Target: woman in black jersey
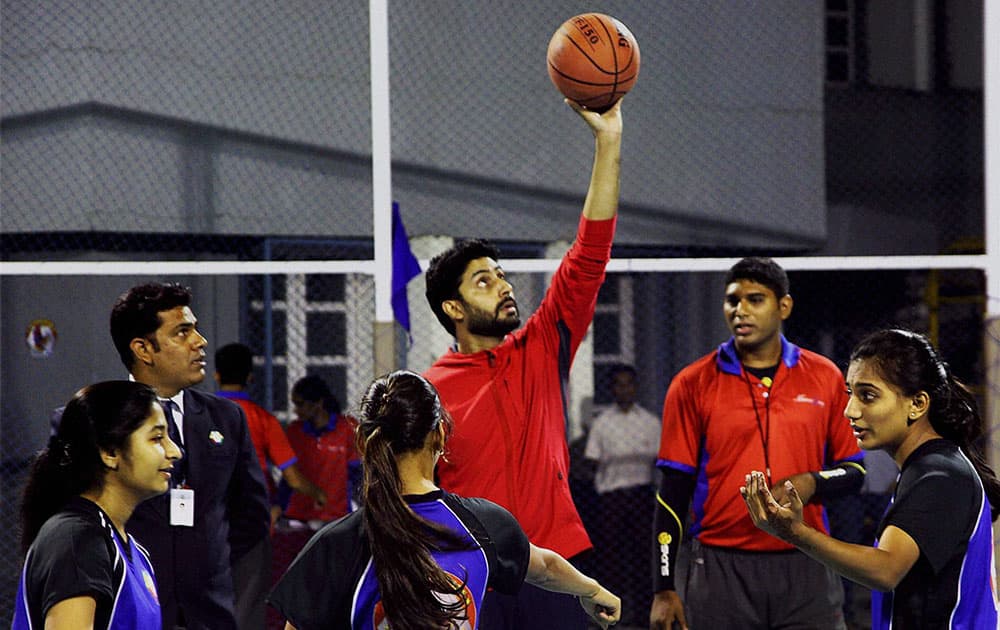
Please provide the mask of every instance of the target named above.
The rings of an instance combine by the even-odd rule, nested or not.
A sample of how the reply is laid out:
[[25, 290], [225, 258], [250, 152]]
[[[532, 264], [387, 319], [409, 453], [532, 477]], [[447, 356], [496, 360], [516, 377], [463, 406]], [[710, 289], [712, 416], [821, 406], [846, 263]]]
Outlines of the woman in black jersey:
[[464, 498], [440, 490], [434, 482], [434, 470], [439, 457], [443, 456], [451, 422], [430, 382], [413, 372], [397, 371], [374, 380], [361, 402], [356, 440], [364, 469], [362, 509], [325, 526], [309, 542], [271, 593], [270, 601], [287, 619], [286, 629], [311, 630], [330, 628], [380, 629], [477, 628], [480, 607], [487, 588], [514, 594], [524, 581], [549, 590], [577, 595], [586, 611], [605, 629], [620, 619], [620, 600], [554, 552], [533, 546], [509, 512], [485, 499]]
[[792, 487], [786, 505], [776, 503], [760, 473], [752, 472], [741, 490], [754, 523], [763, 530], [793, 544], [846, 577], [872, 588], [872, 630], [895, 628], [998, 628], [998, 611], [991, 522], [995, 520], [1000, 503], [1000, 482], [982, 457], [983, 423], [972, 395], [953, 375], [926, 338], [909, 330], [881, 330], [866, 337], [852, 352], [846, 379], [850, 398], [845, 412], [861, 448], [886, 450], [901, 469], [891, 503], [879, 526], [874, 547], [844, 543], [809, 528], [801, 522], [802, 502]]
[[139, 502], [167, 491], [173, 464], [182, 454], [168, 436], [165, 417], [152, 388], [134, 381], [105, 381], [81, 389], [65, 407], [56, 434], [33, 463], [21, 505], [22, 549], [26, 551], [12, 626], [13, 630], [84, 628], [116, 630], [158, 629], [161, 619], [152, 566], [145, 550], [125, 531], [125, 525]]

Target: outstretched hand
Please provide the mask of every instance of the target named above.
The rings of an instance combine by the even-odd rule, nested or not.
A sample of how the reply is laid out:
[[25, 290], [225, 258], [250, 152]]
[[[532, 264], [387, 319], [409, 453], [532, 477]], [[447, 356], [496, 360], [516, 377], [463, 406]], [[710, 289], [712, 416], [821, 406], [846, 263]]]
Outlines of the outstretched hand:
[[590, 596], [579, 596], [579, 601], [590, 617], [602, 628], [606, 628], [617, 623], [620, 619], [621, 615], [621, 603], [620, 598], [603, 587], [599, 587], [598, 591]]
[[563, 101], [581, 116], [591, 128], [595, 136], [605, 133], [617, 134], [620, 135], [622, 131], [622, 126], [621, 105], [622, 99], [620, 99], [610, 108], [603, 113], [599, 113], [585, 108], [574, 101], [567, 98]]
[[784, 481], [785, 498], [784, 503], [779, 503], [770, 492], [764, 474], [758, 471], [754, 471], [746, 476], [745, 485], [740, 490], [753, 523], [761, 530], [789, 542], [793, 536], [793, 527], [802, 521], [803, 503], [794, 485], [789, 481]]

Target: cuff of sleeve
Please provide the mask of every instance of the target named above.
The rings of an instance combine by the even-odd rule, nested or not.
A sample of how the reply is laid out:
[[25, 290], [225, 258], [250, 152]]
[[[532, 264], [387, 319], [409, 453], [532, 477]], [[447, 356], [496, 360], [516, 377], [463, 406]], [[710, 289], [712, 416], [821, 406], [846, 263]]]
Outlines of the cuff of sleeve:
[[589, 257], [605, 260], [610, 259], [611, 247], [617, 223], [617, 216], [606, 220], [592, 220], [582, 217], [579, 224], [576, 241], [577, 245], [584, 250]]

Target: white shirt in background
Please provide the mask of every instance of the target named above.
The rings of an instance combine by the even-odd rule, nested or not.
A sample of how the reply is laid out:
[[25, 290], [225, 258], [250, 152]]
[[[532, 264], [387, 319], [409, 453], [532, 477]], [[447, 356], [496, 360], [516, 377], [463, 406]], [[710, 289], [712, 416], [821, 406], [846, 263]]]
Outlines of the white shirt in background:
[[616, 403], [602, 411], [593, 422], [584, 454], [586, 458], [598, 461], [598, 467], [595, 479], [595, 489], [600, 494], [623, 488], [652, 484], [654, 467], [660, 441], [661, 423], [660, 418], [634, 403], [626, 413]]

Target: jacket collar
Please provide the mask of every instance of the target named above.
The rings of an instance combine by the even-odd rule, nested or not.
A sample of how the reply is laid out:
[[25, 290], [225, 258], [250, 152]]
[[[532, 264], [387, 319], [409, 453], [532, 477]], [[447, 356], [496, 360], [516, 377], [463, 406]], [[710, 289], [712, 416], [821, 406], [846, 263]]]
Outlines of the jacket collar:
[[[742, 364], [736, 350], [734, 336], [718, 347], [716, 362], [719, 369], [725, 373], [738, 376], [742, 374]], [[801, 349], [786, 339], [783, 335], [779, 333], [781, 348], [781, 361], [789, 368], [794, 367], [799, 361]]]
[[317, 438], [326, 433], [330, 432], [335, 428], [339, 415], [331, 412], [328, 423], [323, 427], [317, 430], [311, 421], [302, 421], [302, 430], [308, 435]]

